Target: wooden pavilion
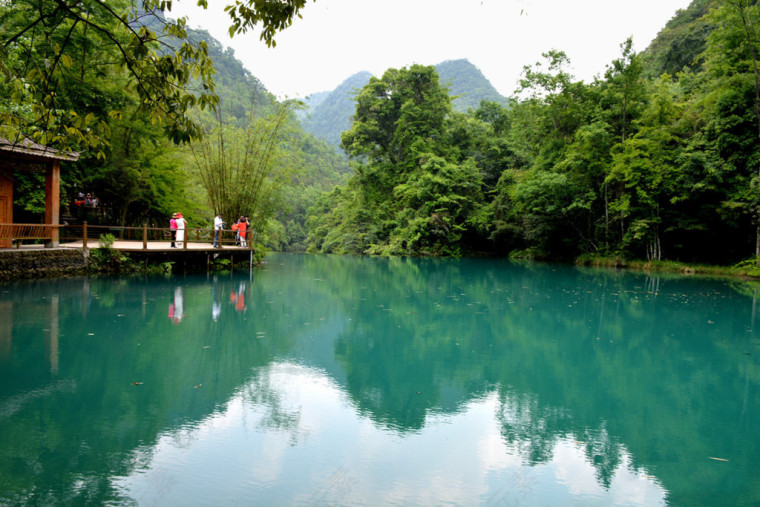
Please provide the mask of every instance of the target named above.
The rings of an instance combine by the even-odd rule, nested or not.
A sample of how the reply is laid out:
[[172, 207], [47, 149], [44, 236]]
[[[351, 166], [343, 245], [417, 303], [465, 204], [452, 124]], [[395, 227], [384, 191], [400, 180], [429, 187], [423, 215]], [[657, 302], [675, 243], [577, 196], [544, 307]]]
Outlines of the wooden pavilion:
[[[59, 224], [60, 204], [60, 161], [78, 161], [79, 153], [63, 153], [59, 151], [39, 144], [26, 137], [22, 137], [14, 142], [0, 137], [0, 224], [14, 224], [13, 217], [13, 199], [15, 175], [17, 171], [34, 170], [45, 170], [45, 177], [46, 204], [45, 208], [44, 225], [55, 226]], [[44, 238], [46, 247], [57, 247], [59, 243], [59, 233], [57, 227], [48, 227]], [[12, 239], [8, 239], [5, 233], [0, 240], [0, 248], [8, 248], [12, 246]]]

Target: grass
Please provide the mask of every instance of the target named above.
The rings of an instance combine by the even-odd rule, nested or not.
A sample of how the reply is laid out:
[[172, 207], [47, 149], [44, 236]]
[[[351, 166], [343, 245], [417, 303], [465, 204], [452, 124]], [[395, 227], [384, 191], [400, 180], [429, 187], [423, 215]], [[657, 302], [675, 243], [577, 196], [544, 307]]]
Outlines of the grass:
[[679, 262], [666, 260], [658, 261], [630, 260], [618, 256], [606, 257], [583, 255], [576, 260], [577, 265], [597, 267], [620, 268], [642, 271], [650, 273], [673, 273], [685, 275], [692, 275], [741, 278], [760, 279], [760, 266], [758, 259], [750, 259], [731, 266], [720, 266]]

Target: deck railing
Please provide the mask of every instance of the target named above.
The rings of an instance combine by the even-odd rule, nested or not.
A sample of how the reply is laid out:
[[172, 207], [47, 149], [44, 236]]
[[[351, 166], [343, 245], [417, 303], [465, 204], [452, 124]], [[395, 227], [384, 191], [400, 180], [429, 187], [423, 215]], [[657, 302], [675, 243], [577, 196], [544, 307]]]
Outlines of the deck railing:
[[[90, 225], [85, 222], [77, 225], [62, 224], [58, 225], [46, 224], [16, 224], [0, 223], [0, 246], [4, 242], [16, 242], [16, 249], [21, 246], [22, 241], [52, 241], [56, 236], [61, 244], [82, 242], [82, 248], [98, 248], [101, 235], [111, 234], [117, 241], [133, 241], [142, 242], [142, 249], [148, 249], [148, 245], [152, 243], [164, 243], [167, 248], [173, 241], [170, 228], [149, 227], [145, 225], [138, 227], [129, 227], [102, 225]], [[175, 243], [178, 248], [187, 249], [189, 243], [203, 243], [214, 244], [214, 230], [209, 228], [185, 228], [185, 241]], [[234, 230], [221, 230], [220, 235], [220, 246], [252, 249], [252, 231], [246, 231], [246, 247], [240, 247]]]

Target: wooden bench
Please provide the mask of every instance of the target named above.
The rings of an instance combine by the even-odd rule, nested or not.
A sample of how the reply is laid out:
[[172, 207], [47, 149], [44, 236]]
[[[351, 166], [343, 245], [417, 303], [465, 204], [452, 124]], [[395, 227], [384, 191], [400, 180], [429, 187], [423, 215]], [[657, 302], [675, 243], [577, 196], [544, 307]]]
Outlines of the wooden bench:
[[7, 241], [16, 241], [16, 248], [20, 248], [22, 240], [52, 240], [54, 230], [59, 226], [48, 224], [0, 224], [0, 246]]

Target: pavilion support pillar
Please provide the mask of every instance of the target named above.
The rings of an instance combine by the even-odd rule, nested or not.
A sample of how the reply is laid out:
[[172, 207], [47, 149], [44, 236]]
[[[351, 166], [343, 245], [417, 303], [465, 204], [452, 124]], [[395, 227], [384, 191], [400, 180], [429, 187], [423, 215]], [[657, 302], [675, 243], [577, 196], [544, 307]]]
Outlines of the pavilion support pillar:
[[[47, 164], [46, 171], [46, 195], [45, 224], [50, 225], [59, 225], [60, 203], [60, 162], [56, 160]], [[51, 231], [51, 236], [44, 246], [48, 248], [59, 246], [59, 229], [55, 226]]]

